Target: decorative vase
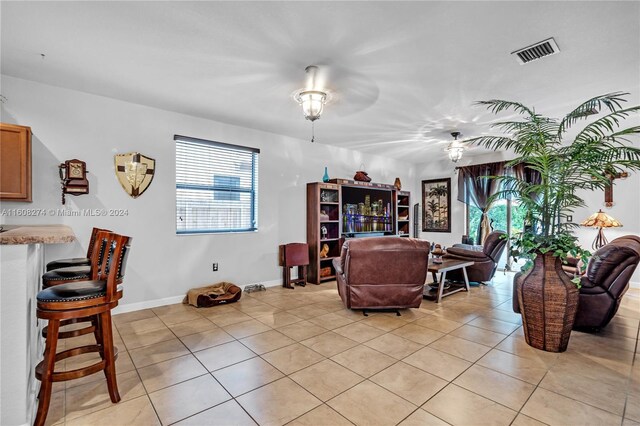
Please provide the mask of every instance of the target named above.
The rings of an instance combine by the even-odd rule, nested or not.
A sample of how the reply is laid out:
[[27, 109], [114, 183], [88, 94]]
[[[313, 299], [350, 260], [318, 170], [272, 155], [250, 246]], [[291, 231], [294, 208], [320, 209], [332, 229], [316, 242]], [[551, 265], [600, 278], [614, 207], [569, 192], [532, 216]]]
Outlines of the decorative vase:
[[324, 174], [322, 179], [325, 183], [329, 181], [330, 179], [329, 175], [328, 174], [328, 170], [326, 166], [324, 169]]
[[579, 291], [568, 275], [563, 270], [560, 258], [556, 257], [551, 253], [542, 254], [538, 253], [534, 261], [533, 267], [526, 272], [515, 276], [514, 280], [521, 313], [526, 343], [535, 348], [550, 352], [564, 352], [567, 348], [572, 328], [575, 320], [579, 298]]
[[395, 178], [394, 187], [399, 191], [400, 191], [402, 186], [401, 183], [400, 178], [398, 177]]

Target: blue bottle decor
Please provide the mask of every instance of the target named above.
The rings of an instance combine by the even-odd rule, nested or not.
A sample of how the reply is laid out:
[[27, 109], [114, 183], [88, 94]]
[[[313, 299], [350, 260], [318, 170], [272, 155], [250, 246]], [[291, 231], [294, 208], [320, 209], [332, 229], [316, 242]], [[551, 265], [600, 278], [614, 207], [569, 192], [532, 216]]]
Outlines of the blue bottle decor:
[[329, 181], [330, 180], [330, 176], [329, 178], [327, 167], [325, 167], [324, 170], [324, 174], [322, 179], [325, 183]]

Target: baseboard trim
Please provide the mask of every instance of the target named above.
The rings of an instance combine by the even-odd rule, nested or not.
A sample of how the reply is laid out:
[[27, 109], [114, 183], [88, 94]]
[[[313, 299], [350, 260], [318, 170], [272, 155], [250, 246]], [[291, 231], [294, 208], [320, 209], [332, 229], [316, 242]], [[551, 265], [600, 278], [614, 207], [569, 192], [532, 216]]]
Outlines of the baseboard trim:
[[[112, 311], [112, 314], [118, 314], [125, 313], [158, 307], [171, 304], [181, 303], [185, 296], [184, 294], [175, 296], [152, 300], [148, 301], [124, 304], [121, 304]], [[256, 284], [261, 284], [267, 287], [274, 287], [282, 285], [282, 281], [278, 279], [279, 280], [275, 280], [239, 285], [244, 290], [245, 286]]]

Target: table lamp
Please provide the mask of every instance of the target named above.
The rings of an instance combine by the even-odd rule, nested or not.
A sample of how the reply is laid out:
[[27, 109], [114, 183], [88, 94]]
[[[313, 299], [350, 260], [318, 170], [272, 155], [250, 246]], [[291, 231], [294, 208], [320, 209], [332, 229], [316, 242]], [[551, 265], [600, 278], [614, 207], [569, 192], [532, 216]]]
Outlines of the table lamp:
[[595, 227], [599, 228], [598, 234], [594, 240], [592, 246], [593, 249], [596, 250], [603, 246], [607, 244], [608, 242], [603, 232], [603, 228], [616, 227], [621, 227], [622, 225], [620, 222], [613, 218], [609, 215], [605, 213], [600, 209], [597, 213], [595, 213], [589, 217], [580, 224], [581, 226], [590, 227]]

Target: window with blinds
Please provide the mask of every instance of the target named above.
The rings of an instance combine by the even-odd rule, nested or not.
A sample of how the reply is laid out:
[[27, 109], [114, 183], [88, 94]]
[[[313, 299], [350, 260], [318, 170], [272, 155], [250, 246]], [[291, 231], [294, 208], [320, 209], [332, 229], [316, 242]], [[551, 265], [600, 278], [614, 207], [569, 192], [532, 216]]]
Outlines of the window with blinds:
[[256, 231], [258, 227], [257, 207], [258, 203], [258, 149], [175, 135], [174, 139], [176, 144], [176, 234]]

